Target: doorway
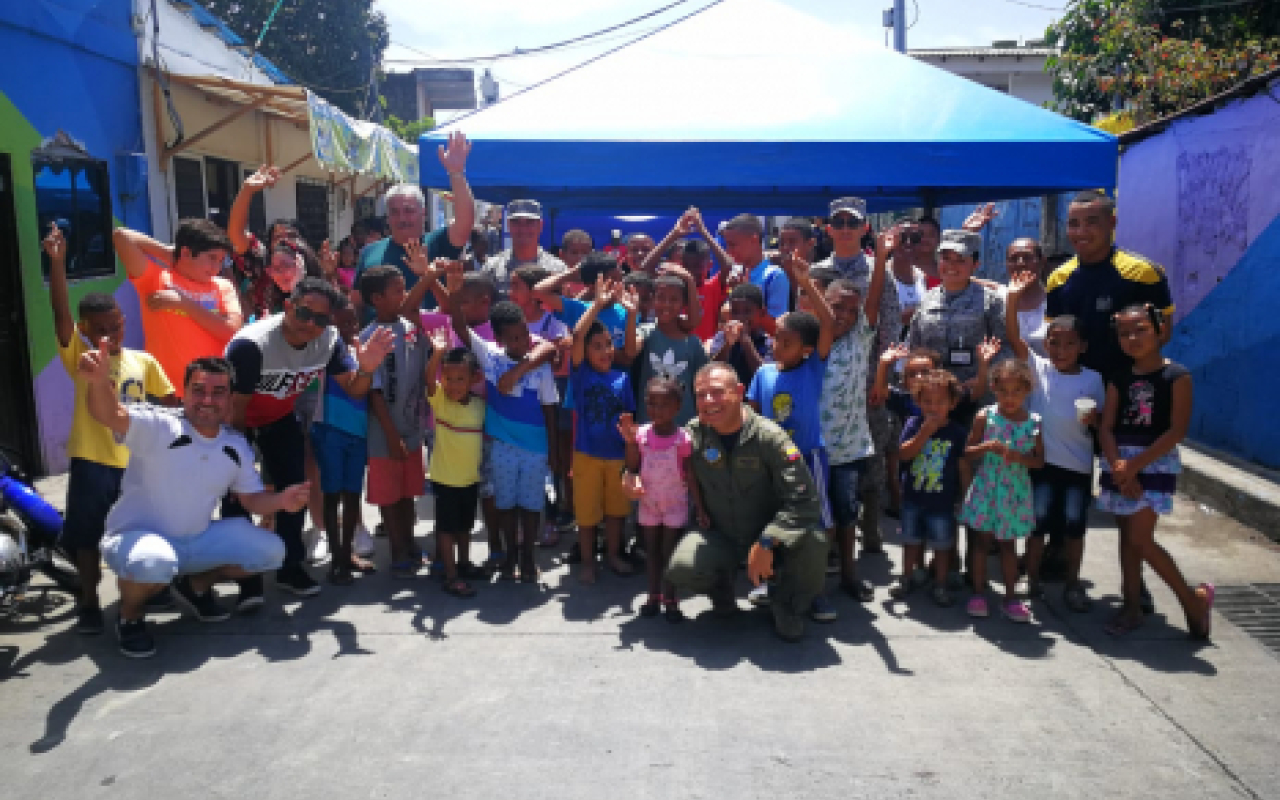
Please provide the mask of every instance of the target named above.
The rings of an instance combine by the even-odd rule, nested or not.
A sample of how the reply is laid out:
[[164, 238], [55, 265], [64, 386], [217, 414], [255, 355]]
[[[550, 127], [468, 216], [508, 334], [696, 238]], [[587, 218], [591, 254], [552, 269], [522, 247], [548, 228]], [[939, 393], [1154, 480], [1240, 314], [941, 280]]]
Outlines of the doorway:
[[39, 453], [38, 434], [23, 301], [21, 265], [10, 154], [0, 153], [0, 446], [19, 457], [23, 468], [34, 474], [43, 473], [43, 464]]

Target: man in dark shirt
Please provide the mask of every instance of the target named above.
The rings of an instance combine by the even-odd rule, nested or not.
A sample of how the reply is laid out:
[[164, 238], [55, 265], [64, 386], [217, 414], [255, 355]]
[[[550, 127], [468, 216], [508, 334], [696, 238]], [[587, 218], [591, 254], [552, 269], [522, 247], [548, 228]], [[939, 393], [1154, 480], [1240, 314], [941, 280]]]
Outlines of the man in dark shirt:
[[[1164, 269], [1140, 256], [1117, 248], [1113, 244], [1116, 221], [1114, 201], [1098, 190], [1077, 194], [1069, 207], [1068, 236], [1077, 256], [1053, 271], [1047, 282], [1046, 316], [1050, 319], [1066, 314], [1079, 318], [1088, 347], [1079, 360], [1082, 365], [1107, 376], [1116, 370], [1128, 367], [1130, 362], [1121, 350], [1112, 325], [1112, 315], [1131, 304], [1151, 305], [1170, 317], [1175, 309]], [[1172, 326], [1164, 325], [1160, 334], [1163, 342], [1168, 341]]]

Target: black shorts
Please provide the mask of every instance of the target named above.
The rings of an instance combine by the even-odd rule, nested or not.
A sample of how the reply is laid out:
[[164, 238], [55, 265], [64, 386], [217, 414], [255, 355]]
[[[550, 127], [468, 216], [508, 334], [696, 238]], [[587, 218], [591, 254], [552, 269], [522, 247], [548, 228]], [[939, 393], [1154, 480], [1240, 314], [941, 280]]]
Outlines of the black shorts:
[[444, 485], [433, 481], [432, 486], [435, 503], [436, 533], [456, 534], [470, 533], [474, 527], [479, 496], [479, 484], [462, 487]]
[[70, 550], [87, 549], [97, 550], [104, 534], [106, 516], [115, 502], [119, 498], [124, 469], [105, 465], [79, 458], [72, 458], [69, 467], [67, 498], [61, 544]]

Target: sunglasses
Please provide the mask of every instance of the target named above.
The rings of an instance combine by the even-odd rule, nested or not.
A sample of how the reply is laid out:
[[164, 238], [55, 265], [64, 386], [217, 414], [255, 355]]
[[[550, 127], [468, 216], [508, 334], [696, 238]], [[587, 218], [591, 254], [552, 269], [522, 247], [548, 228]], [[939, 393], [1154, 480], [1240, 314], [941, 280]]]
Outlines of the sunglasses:
[[830, 225], [833, 229], [839, 230], [848, 229], [855, 229], [860, 227], [864, 224], [849, 217], [836, 217], [831, 220]]
[[299, 305], [294, 306], [294, 313], [297, 319], [304, 323], [309, 323], [317, 327], [328, 327], [331, 323], [331, 315], [327, 313], [317, 312], [305, 306]]
[[1029, 253], [1017, 253], [1007, 259], [1013, 263], [1036, 263], [1039, 259], [1035, 254]]

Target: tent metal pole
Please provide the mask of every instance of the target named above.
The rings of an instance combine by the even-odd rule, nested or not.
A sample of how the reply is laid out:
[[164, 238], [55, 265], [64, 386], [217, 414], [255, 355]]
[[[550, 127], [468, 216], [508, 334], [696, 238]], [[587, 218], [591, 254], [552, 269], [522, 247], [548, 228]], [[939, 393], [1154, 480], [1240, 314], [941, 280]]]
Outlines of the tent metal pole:
[[894, 42], [894, 48], [897, 52], [906, 53], [907, 48], [906, 41], [906, 33], [907, 29], [905, 0], [894, 0], [893, 14]]

